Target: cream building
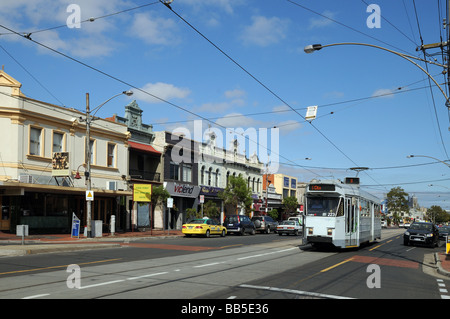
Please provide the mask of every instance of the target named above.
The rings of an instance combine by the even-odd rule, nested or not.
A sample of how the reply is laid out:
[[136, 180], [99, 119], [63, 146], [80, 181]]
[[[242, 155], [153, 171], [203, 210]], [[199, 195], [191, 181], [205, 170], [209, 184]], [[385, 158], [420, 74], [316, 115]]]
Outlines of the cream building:
[[[2, 208], [0, 219], [0, 231], [15, 231], [15, 226], [21, 224], [29, 225], [29, 232], [70, 232], [73, 212], [81, 221], [81, 226], [86, 225], [86, 207], [85, 162], [86, 132], [85, 113], [77, 110], [47, 103], [30, 98], [21, 93], [21, 83], [2, 70], [0, 74], [0, 146], [0, 201]], [[128, 174], [128, 142], [129, 134], [125, 125], [101, 119], [92, 121], [90, 147], [92, 152], [91, 167], [92, 189], [94, 193], [92, 213], [92, 219], [101, 221], [106, 231], [112, 215], [118, 215], [120, 211], [121, 197], [132, 195], [125, 180]]]

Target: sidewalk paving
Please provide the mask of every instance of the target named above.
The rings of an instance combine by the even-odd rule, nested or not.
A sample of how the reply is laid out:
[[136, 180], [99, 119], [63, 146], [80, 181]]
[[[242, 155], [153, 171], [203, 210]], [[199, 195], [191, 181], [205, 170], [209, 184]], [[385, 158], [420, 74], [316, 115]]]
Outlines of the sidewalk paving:
[[19, 256], [42, 253], [57, 252], [63, 252], [92, 249], [121, 247], [121, 243], [144, 239], [150, 239], [175, 238], [183, 235], [181, 230], [151, 230], [153, 231], [140, 232], [138, 231], [134, 232], [116, 233], [113, 235], [109, 233], [104, 233], [102, 237], [88, 238], [82, 235], [78, 238], [71, 237], [71, 234], [41, 234], [31, 235], [24, 238], [24, 243], [22, 246], [22, 237], [15, 234], [0, 232], [0, 257], [5, 256]]

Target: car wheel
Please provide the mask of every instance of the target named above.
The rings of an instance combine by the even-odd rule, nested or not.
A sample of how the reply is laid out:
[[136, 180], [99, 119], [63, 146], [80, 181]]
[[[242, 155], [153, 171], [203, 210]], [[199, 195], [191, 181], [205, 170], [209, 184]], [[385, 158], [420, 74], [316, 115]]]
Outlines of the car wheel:
[[210, 230], [208, 230], [210, 229], [206, 230], [205, 237], [209, 238], [210, 236]]
[[270, 227], [267, 227], [266, 232], [266, 234], [270, 234], [271, 230], [270, 231]]
[[297, 236], [298, 236], [298, 230], [295, 230], [294, 235]]
[[404, 242], [403, 242], [405, 246], [408, 246], [409, 245], [409, 241], [408, 240], [404, 240]]
[[256, 231], [255, 228], [253, 228], [250, 234], [253, 235], [255, 235]]
[[226, 232], [223, 228], [221, 235], [221, 237], [225, 237], [226, 233]]

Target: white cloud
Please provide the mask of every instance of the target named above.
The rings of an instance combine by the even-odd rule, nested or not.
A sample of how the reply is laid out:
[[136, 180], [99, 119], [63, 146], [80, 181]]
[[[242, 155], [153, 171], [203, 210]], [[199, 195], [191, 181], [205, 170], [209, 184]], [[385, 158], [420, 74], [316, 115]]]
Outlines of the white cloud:
[[327, 10], [322, 13], [322, 15], [326, 17], [314, 18], [312, 18], [308, 21], [310, 21], [309, 25], [309, 29], [320, 28], [325, 27], [333, 23], [333, 21], [329, 19], [334, 19], [336, 15], [336, 13]]
[[132, 25], [130, 31], [134, 36], [139, 38], [143, 40], [146, 44], [167, 45], [174, 45], [179, 43], [180, 39], [175, 33], [176, 28], [176, 24], [173, 19], [167, 19], [153, 16], [149, 13], [139, 13], [134, 16], [134, 20]]
[[372, 97], [378, 97], [389, 98], [393, 98], [395, 90], [391, 89], [377, 89], [372, 95]]
[[268, 18], [263, 16], [252, 16], [252, 24], [246, 27], [245, 28], [241, 37], [245, 44], [252, 44], [263, 47], [276, 43], [285, 38], [286, 36], [287, 27], [289, 23], [289, 19], [281, 19], [277, 17]]
[[244, 115], [240, 113], [230, 113], [214, 122], [218, 125], [229, 128], [248, 127], [264, 127], [266, 126], [261, 126], [262, 123]]
[[[158, 82], [156, 83], [148, 83], [141, 88], [142, 90], [162, 99], [167, 101], [173, 99], [183, 99], [187, 97], [191, 92], [188, 88], [179, 88], [171, 84]], [[144, 101], [148, 103], [161, 103], [162, 101], [147, 94], [140, 91], [135, 91], [135, 99]]]

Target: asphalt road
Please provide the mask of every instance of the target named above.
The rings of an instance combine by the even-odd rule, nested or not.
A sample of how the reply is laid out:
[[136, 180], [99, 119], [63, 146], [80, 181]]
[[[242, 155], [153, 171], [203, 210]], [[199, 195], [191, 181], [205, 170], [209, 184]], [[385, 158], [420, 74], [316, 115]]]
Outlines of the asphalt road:
[[[442, 285], [450, 287], [448, 277], [439, 277], [427, 258], [440, 248], [412, 247], [403, 246], [400, 236], [403, 230], [383, 231], [383, 240], [358, 249], [340, 251], [332, 250], [315, 250], [308, 246], [299, 247], [299, 237], [274, 235], [234, 236], [207, 238], [186, 238], [130, 242], [119, 248], [94, 250], [90, 251], [9, 257], [0, 258], [0, 299], [29, 299], [144, 299], [213, 300], [261, 300], [265, 298], [275, 299], [344, 298], [402, 298], [443, 299]], [[371, 270], [370, 265], [378, 265], [379, 269]]]

